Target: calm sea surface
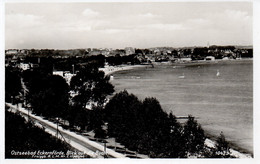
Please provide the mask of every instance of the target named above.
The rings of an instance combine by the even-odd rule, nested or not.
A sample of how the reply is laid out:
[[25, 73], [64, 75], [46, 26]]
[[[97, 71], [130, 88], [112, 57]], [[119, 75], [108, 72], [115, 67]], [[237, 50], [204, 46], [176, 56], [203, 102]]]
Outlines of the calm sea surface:
[[[223, 131], [226, 139], [239, 148], [246, 150], [248, 152], [253, 153], [253, 60], [241, 60], [239, 61], [221, 61], [216, 63], [176, 66], [170, 64], [168, 65], [157, 65], [153, 68], [138, 68], [134, 70], [129, 70], [115, 73], [112, 82], [115, 86], [116, 93], [125, 89], [130, 93], [137, 95], [140, 99], [144, 99], [146, 97], [156, 97], [160, 102], [163, 109], [167, 112], [171, 111], [177, 116], [186, 116], [190, 114], [196, 117], [196, 118], [208, 134], [215, 136], [219, 136], [220, 132]], [[186, 78], [180, 78], [183, 74]], [[218, 70], [220, 75], [216, 76]]]

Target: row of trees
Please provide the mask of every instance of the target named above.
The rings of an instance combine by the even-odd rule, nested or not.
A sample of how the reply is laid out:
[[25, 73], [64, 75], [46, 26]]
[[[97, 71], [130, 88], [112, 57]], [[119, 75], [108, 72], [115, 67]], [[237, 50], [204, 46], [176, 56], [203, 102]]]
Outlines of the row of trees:
[[206, 157], [210, 158], [219, 157], [231, 157], [230, 154], [228, 145], [222, 133], [218, 140], [216, 148], [209, 149], [208, 147], [204, 145], [205, 139], [204, 131], [194, 118], [195, 117], [189, 116], [187, 121], [182, 125], [177, 121], [175, 116], [172, 113], [168, 114], [163, 111], [158, 101], [154, 98], [147, 98], [141, 101], [134, 95], [130, 94], [126, 91], [122, 91], [114, 96], [105, 107], [104, 112], [104, 119], [108, 124], [107, 134], [110, 136], [115, 137], [118, 142], [122, 143], [127, 147], [138, 152], [146, 154], [153, 158], [185, 158], [194, 155], [198, 157]]
[[[114, 56], [105, 57], [105, 56], [100, 54], [100, 55], [89, 56], [81, 57], [76, 57], [74, 56], [66, 58], [54, 58], [51, 56], [38, 57], [32, 56], [28, 56], [24, 57], [23, 62], [28, 63], [39, 64], [39, 66], [46, 69], [47, 71], [52, 72], [54, 68], [55, 70], [68, 71], [72, 71], [72, 65], [74, 65], [74, 69], [77, 70], [81, 69], [80, 65], [85, 65], [90, 64], [88, 63], [94, 64], [98, 67], [104, 67], [106, 62], [110, 65], [118, 65], [130, 63], [133, 65], [134, 64], [140, 64], [140, 62], [137, 58], [137, 55], [135, 54], [130, 55], [126, 56], [119, 56], [121, 55], [117, 54]], [[23, 61], [19, 57], [17, 62], [18, 64]]]
[[200, 125], [190, 115], [188, 121], [182, 127], [173, 114], [168, 114], [163, 111], [158, 101], [154, 98], [147, 98], [141, 102], [138, 98], [132, 94], [130, 94], [126, 91], [122, 91], [114, 96], [105, 107], [105, 119], [108, 123], [108, 135], [115, 137], [119, 141], [131, 149], [142, 153], [147, 154], [151, 157], [162, 158], [172, 158], [187, 157], [189, 153], [197, 153], [203, 150], [205, 137], [204, 132]]

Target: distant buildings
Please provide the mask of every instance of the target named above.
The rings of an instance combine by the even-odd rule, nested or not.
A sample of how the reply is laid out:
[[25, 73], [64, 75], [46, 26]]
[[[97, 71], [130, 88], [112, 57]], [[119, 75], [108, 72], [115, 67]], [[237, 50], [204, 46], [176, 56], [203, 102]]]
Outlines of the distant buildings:
[[70, 84], [71, 78], [77, 74], [73, 74], [68, 71], [53, 71], [53, 75], [57, 75], [61, 76], [65, 79], [68, 84]]
[[93, 49], [89, 51], [88, 52], [89, 57], [90, 56], [94, 56], [101, 55], [108, 56], [110, 54], [110, 50], [108, 49]]
[[15, 55], [19, 53], [21, 51], [17, 49], [9, 49], [5, 51], [5, 54], [8, 55]]
[[215, 57], [211, 56], [206, 56], [205, 60], [207, 60], [214, 61], [215, 59]]
[[126, 47], [125, 49], [125, 53], [126, 55], [130, 55], [135, 53], [135, 49], [132, 47]]
[[[126, 47], [123, 49], [94, 48], [76, 49], [65, 50], [43, 49], [9, 49], [5, 51], [5, 66], [11, 66], [18, 67], [24, 70], [30, 69], [40, 64], [36, 61], [42, 58], [50, 58], [50, 60], [55, 59], [58, 63], [62, 63], [62, 66], [66, 64], [66, 60], [78, 58], [79, 64], [87, 63], [88, 57], [102, 55], [105, 57], [105, 61], [110, 61], [110, 64], [114, 62], [109, 60], [124, 60], [125, 63], [131, 62], [134, 63], [165, 62], [169, 61], [174, 62], [187, 62], [193, 60], [203, 60], [230, 59], [253, 58], [253, 47], [247, 46], [219, 46], [214, 45], [207, 47], [185, 47], [181, 48], [165, 47], [159, 47], [144, 49], [136, 49], [132, 47]], [[25, 60], [28, 56], [30, 60]], [[48, 61], [49, 59], [45, 60]], [[132, 59], [132, 61], [129, 60]]]

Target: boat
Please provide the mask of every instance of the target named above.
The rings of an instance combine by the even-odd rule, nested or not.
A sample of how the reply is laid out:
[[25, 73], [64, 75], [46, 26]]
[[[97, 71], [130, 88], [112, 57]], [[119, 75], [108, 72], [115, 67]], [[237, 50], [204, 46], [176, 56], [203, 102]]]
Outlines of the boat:
[[184, 79], [185, 77], [184, 72], [183, 75], [182, 75], [177, 78], [181, 79]]
[[220, 76], [220, 73], [218, 69], [216, 75], [217, 77]]

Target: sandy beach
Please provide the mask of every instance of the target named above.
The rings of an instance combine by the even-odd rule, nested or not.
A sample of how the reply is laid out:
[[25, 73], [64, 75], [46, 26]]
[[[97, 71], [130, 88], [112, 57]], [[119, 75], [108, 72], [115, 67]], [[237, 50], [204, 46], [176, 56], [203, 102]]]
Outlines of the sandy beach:
[[106, 76], [107, 75], [111, 75], [116, 72], [127, 70], [130, 70], [135, 68], [146, 67], [150, 67], [150, 65], [121, 65], [117, 66], [106, 66], [103, 68], [99, 68], [99, 70], [104, 72]]

